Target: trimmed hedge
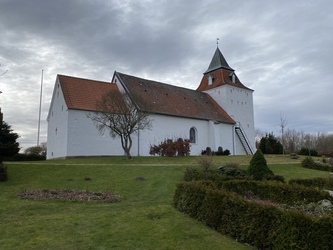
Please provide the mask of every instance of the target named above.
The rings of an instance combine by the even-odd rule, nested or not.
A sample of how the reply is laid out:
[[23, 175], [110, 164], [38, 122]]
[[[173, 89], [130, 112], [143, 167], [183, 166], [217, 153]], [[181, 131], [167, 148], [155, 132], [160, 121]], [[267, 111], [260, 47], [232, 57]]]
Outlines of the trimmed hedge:
[[293, 179], [289, 180], [288, 184], [295, 184], [302, 185], [308, 187], [313, 187], [321, 189], [328, 189], [333, 190], [333, 178], [327, 178], [315, 177], [317, 178], [303, 179]]
[[227, 175], [224, 171], [218, 170], [211, 170], [203, 171], [199, 169], [195, 168], [187, 168], [184, 175], [183, 180], [186, 181], [212, 181], [217, 187], [221, 187], [224, 182], [229, 180], [240, 179], [250, 179], [250, 177], [248, 176], [236, 175], [238, 176]]
[[330, 196], [329, 193], [321, 190], [317, 190], [312, 188], [298, 185], [292, 185], [284, 184], [279, 182], [261, 181], [232, 180], [223, 183], [222, 188], [228, 191], [236, 193], [243, 196], [255, 196], [263, 200], [268, 200], [273, 201], [279, 203], [288, 204], [292, 204], [296, 201], [317, 202], [317, 201], [325, 199], [333, 201], [333, 197]]
[[[247, 174], [247, 171], [240, 169], [224, 166], [226, 167], [221, 167], [217, 170], [210, 170], [202, 171], [201, 169], [193, 168], [187, 168], [184, 175], [183, 180], [186, 181], [192, 181], [209, 180], [214, 182], [217, 187], [221, 187], [222, 185], [225, 181], [234, 180], [252, 180], [252, 177]], [[277, 175], [273, 175], [271, 176], [266, 176], [267, 180], [272, 181], [276, 181], [284, 183], [284, 177], [282, 176]]]
[[232, 237], [241, 242], [247, 243], [259, 249], [333, 249], [333, 218], [328, 216], [320, 218], [316, 218], [296, 211], [286, 211], [271, 205], [263, 204], [244, 199], [240, 196], [228, 191], [224, 189], [217, 189], [212, 182], [183, 182], [178, 184], [174, 198], [174, 204], [177, 209], [186, 214], [203, 222], [209, 226], [225, 235]]

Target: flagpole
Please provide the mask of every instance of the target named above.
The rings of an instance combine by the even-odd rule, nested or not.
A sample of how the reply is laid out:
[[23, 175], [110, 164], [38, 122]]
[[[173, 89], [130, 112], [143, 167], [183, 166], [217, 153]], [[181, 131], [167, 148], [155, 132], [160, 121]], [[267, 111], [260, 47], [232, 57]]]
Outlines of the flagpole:
[[38, 127], [37, 143], [37, 146], [39, 146], [40, 129], [41, 111], [42, 100], [42, 96], [43, 80], [43, 71], [42, 69], [41, 82], [40, 97], [39, 112]]

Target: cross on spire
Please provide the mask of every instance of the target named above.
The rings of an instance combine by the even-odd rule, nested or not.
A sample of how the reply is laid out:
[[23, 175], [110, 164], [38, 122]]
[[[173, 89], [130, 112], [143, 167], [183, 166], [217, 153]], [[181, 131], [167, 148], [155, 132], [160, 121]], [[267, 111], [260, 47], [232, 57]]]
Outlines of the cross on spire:
[[217, 38], [216, 40], [217, 48], [219, 43], [219, 38]]

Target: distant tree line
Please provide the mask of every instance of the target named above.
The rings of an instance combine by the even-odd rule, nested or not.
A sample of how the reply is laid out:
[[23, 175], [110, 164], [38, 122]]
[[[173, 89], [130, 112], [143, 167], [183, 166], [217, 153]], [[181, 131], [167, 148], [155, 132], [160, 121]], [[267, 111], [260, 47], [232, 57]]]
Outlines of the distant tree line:
[[302, 131], [298, 131], [294, 129], [288, 129], [283, 130], [283, 134], [276, 136], [272, 133], [266, 133], [259, 130], [256, 131], [257, 137], [256, 135], [257, 140], [256, 143], [258, 148], [260, 148], [263, 153], [271, 153], [272, 150], [277, 153], [284, 153], [288, 154], [293, 153], [303, 152], [307, 150], [308, 153], [312, 155], [316, 151], [320, 155], [330, 156], [333, 157], [333, 134], [319, 132], [315, 134], [306, 133]]

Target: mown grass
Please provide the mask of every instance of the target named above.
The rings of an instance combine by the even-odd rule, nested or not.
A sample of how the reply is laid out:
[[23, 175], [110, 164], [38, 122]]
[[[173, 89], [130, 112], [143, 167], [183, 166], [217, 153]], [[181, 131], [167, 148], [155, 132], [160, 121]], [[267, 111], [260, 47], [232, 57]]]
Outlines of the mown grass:
[[[129, 161], [121, 157], [111, 157], [109, 158], [86, 158], [48, 161], [41, 162], [5, 163], [8, 167], [9, 181], [0, 183], [0, 198], [1, 202], [0, 211], [0, 249], [7, 249], [250, 249], [252, 248], [219, 234], [201, 223], [185, 216], [173, 208], [172, 201], [176, 183], [181, 180], [184, 170], [190, 166], [197, 166], [196, 157], [165, 158], [155, 157], [135, 157]], [[49, 201], [21, 200], [16, 198], [17, 194], [25, 190], [35, 190], [37, 189], [82, 189], [99, 192], [111, 191], [122, 196], [124, 200], [119, 203], [47, 200]], [[301, 168], [297, 161], [291, 160], [285, 156], [276, 157], [266, 156], [271, 168], [276, 174], [283, 175], [288, 179], [304, 177], [327, 176], [326, 172]], [[231, 157], [214, 157], [214, 167], [233, 162], [246, 166], [250, 160], [251, 156], [233, 156]], [[135, 177], [143, 177], [144, 181], [136, 181]], [[85, 177], [90, 177], [92, 181], [84, 181]]]

